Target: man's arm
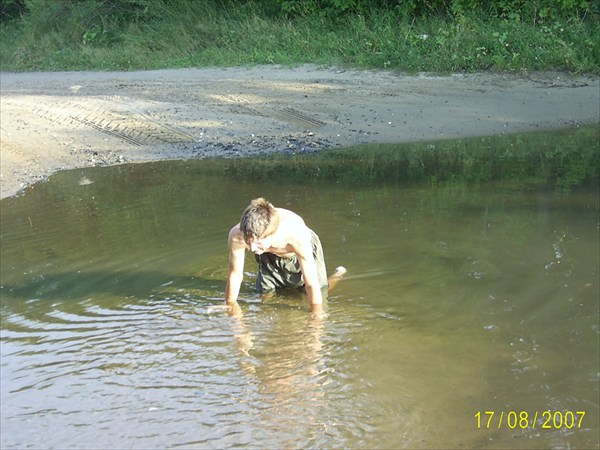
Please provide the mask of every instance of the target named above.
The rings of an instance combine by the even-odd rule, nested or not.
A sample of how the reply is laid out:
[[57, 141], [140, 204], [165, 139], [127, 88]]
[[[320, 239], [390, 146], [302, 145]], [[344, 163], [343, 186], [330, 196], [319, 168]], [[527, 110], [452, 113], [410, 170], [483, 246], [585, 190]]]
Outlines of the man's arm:
[[241, 233], [238, 228], [238, 225], [230, 230], [228, 241], [229, 249], [229, 271], [225, 295], [225, 300], [226, 304], [233, 304], [237, 302], [237, 299], [243, 279], [243, 274], [245, 255], [245, 245]]
[[295, 251], [299, 261], [305, 285], [305, 288], [311, 308], [315, 312], [320, 312], [322, 309], [322, 303], [323, 303], [321, 287], [319, 281], [317, 266], [312, 251], [312, 247], [310, 239], [310, 232], [308, 232], [306, 237], [299, 242]]

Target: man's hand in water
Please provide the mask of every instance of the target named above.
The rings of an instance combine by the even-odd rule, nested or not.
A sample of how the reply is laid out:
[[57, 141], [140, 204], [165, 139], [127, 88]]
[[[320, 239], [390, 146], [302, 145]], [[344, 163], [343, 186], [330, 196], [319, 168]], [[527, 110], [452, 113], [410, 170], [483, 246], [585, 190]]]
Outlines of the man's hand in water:
[[242, 317], [243, 315], [241, 308], [236, 300], [232, 302], [227, 302], [226, 305], [228, 314], [234, 317]]
[[[344, 266], [338, 266], [333, 274], [328, 278], [328, 283], [329, 285], [328, 290], [329, 294], [332, 290], [343, 277], [347, 270]], [[312, 314], [314, 318], [322, 319], [325, 315], [322, 302], [317, 304], [311, 304], [311, 308]]]

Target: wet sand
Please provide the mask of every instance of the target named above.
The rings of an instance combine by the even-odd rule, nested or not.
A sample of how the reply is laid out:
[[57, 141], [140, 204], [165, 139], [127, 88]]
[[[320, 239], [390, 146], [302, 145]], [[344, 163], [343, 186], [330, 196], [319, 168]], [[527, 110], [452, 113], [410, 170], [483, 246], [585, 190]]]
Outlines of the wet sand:
[[1, 199], [10, 196], [60, 170], [112, 164], [219, 156], [236, 157], [262, 154], [311, 152], [366, 143], [398, 143], [574, 127], [600, 122], [600, 78], [596, 76], [578, 76], [559, 73], [539, 73], [524, 75], [482, 73], [439, 76], [398, 74], [390, 72], [323, 69], [312, 66], [289, 68], [267, 66], [254, 68], [190, 69], [132, 72], [100, 72], [0, 73], [0, 167]]

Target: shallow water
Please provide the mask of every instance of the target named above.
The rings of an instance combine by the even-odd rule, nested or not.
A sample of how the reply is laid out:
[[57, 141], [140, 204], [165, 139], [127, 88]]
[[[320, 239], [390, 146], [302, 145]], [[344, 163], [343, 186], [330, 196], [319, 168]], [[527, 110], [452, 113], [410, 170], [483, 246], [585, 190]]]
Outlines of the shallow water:
[[[327, 161], [322, 154], [296, 158], [313, 170], [284, 176], [260, 176], [242, 169], [250, 164], [270, 164], [268, 160], [166, 162], [64, 172], [14, 198], [1, 200], [1, 310], [2, 448], [227, 448], [231, 447], [464, 448], [597, 448], [599, 444], [600, 347], [599, 304], [599, 198], [597, 177], [566, 186], [523, 177], [472, 182], [456, 176], [443, 182], [426, 178], [409, 182], [382, 177], [366, 182], [348, 182], [341, 173], [321, 180]], [[246, 264], [246, 281], [240, 300], [244, 318], [230, 317], [223, 308], [227, 258], [226, 235], [251, 198], [261, 195], [300, 214], [321, 237], [330, 271], [342, 264], [350, 271], [328, 300], [325, 320], [312, 319], [304, 295], [293, 292], [262, 301], [252, 292], [256, 266], [249, 255]]]

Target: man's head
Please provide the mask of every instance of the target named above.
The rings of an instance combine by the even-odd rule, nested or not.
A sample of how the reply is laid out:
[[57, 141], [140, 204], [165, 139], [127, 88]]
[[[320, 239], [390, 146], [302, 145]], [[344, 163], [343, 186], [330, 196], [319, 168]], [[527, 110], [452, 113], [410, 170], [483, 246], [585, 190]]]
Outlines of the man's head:
[[279, 224], [279, 216], [274, 206], [262, 197], [253, 200], [243, 213], [240, 222], [240, 229], [243, 233], [245, 242], [252, 248], [251, 242], [256, 243], [269, 237], [276, 231]]

